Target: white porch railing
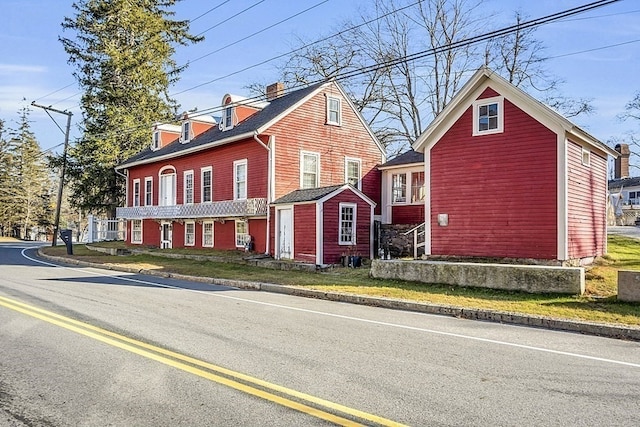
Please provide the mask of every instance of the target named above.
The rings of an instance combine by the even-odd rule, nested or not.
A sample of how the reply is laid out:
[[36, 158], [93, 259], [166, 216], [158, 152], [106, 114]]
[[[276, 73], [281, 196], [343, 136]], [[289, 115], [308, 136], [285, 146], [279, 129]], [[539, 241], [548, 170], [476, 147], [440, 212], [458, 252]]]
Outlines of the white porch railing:
[[424, 249], [426, 240], [425, 237], [426, 227], [424, 222], [404, 233], [404, 235], [408, 235], [413, 233], [413, 255], [414, 259], [418, 259], [418, 248], [423, 247]]
[[152, 206], [120, 207], [116, 209], [116, 214], [117, 218], [128, 219], [181, 219], [204, 218], [216, 218], [234, 216], [263, 216], [267, 214], [267, 203], [266, 198], [253, 198], [242, 200], [233, 200], [217, 201], [209, 203], [200, 203], [184, 205], [162, 206]]
[[124, 220], [120, 219], [103, 219], [97, 218], [92, 215], [88, 215], [87, 242], [90, 243], [102, 241], [126, 240], [126, 224]]

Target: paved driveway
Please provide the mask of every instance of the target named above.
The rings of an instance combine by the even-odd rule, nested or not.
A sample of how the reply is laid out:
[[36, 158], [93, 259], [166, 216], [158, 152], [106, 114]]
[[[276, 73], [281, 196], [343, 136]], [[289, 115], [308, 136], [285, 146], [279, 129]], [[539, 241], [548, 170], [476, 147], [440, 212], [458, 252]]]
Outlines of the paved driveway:
[[634, 238], [640, 239], [640, 227], [636, 226], [609, 226], [607, 230], [608, 230], [608, 234], [621, 235]]

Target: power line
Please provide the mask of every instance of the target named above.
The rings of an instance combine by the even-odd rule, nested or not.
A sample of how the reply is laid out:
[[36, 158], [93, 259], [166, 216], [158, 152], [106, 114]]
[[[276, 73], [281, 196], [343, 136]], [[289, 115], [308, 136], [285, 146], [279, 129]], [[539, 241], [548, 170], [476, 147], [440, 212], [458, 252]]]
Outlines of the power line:
[[191, 22], [193, 22], [203, 17], [209, 13], [217, 9], [232, 0], [226, 0], [201, 14], [194, 18], [189, 20]]
[[215, 28], [244, 13], [264, 2], [266, 0], [261, 0], [233, 15], [219, 22], [211, 27], [208, 28], [196, 35], [196, 37], [198, 37], [207, 32]]

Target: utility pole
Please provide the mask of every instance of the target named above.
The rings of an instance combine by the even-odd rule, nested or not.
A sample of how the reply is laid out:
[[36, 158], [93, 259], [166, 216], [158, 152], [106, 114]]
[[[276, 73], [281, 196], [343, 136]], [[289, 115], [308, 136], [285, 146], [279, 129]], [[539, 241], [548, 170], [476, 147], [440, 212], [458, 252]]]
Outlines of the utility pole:
[[37, 105], [34, 100], [30, 105], [44, 109], [46, 112], [51, 111], [57, 113], [67, 115], [67, 120], [64, 145], [63, 154], [63, 161], [60, 176], [60, 180], [57, 197], [57, 202], [52, 241], [52, 246], [56, 246], [57, 242], [59, 227], [61, 208], [63, 187], [66, 169], [67, 157], [67, 151], [68, 147], [71, 123], [72, 113], [68, 111], [64, 111], [55, 109], [50, 106]]

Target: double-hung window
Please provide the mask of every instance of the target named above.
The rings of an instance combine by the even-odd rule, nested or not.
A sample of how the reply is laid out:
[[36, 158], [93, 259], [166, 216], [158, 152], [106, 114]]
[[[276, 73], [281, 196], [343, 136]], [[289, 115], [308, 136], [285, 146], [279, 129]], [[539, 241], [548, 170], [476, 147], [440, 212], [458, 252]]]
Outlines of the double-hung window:
[[242, 220], [235, 220], [235, 227], [236, 247], [244, 247], [248, 241], [249, 241], [250, 237], [248, 233], [248, 225], [246, 221]]
[[184, 195], [183, 204], [194, 204], [194, 175], [192, 170], [184, 172]]
[[341, 99], [337, 97], [327, 96], [327, 124], [335, 125], [340, 126], [341, 124]]
[[473, 107], [473, 135], [476, 136], [503, 132], [504, 124], [504, 101], [502, 96], [481, 99], [474, 102]]
[[213, 235], [214, 229], [214, 223], [212, 222], [203, 222], [203, 228], [202, 226], [203, 233], [202, 247], [213, 247], [214, 245]]
[[243, 200], [247, 198], [247, 159], [236, 161], [234, 163], [234, 200]]
[[229, 130], [233, 128], [234, 126], [233, 120], [234, 112], [234, 107], [232, 106], [228, 106], [224, 109], [223, 128], [225, 130]]
[[339, 207], [340, 209], [339, 243], [341, 245], [356, 245], [356, 237], [355, 233], [356, 227], [356, 204], [340, 203]]
[[145, 180], [145, 206], [149, 206], [153, 205], [153, 178], [151, 177], [146, 177]]
[[160, 132], [156, 130], [153, 134], [152, 147], [153, 150], [156, 150], [160, 148]]
[[201, 202], [204, 203], [208, 202], [212, 202], [212, 167], [201, 168]]
[[184, 143], [188, 142], [191, 138], [191, 122], [187, 121], [183, 123], [182, 129], [182, 133], [181, 138], [183, 143]]
[[405, 203], [407, 194], [407, 177], [405, 173], [399, 174], [392, 174], [392, 203]]
[[194, 246], [195, 244], [195, 222], [185, 222], [185, 246]]
[[424, 201], [425, 195], [424, 176], [424, 172], [411, 172], [411, 201], [412, 203]]
[[140, 183], [140, 179], [136, 179], [133, 183], [133, 206], [136, 207], [140, 206], [140, 190], [141, 192]]
[[319, 154], [311, 152], [301, 152], [300, 168], [301, 172], [300, 185], [302, 189], [315, 188], [319, 187]]
[[142, 220], [138, 219], [136, 220], [132, 220], [131, 225], [132, 234], [131, 239], [131, 243], [135, 243], [139, 244], [142, 243]]
[[356, 158], [350, 158], [346, 157], [345, 160], [345, 182], [350, 184], [356, 188], [361, 189], [361, 160]]

